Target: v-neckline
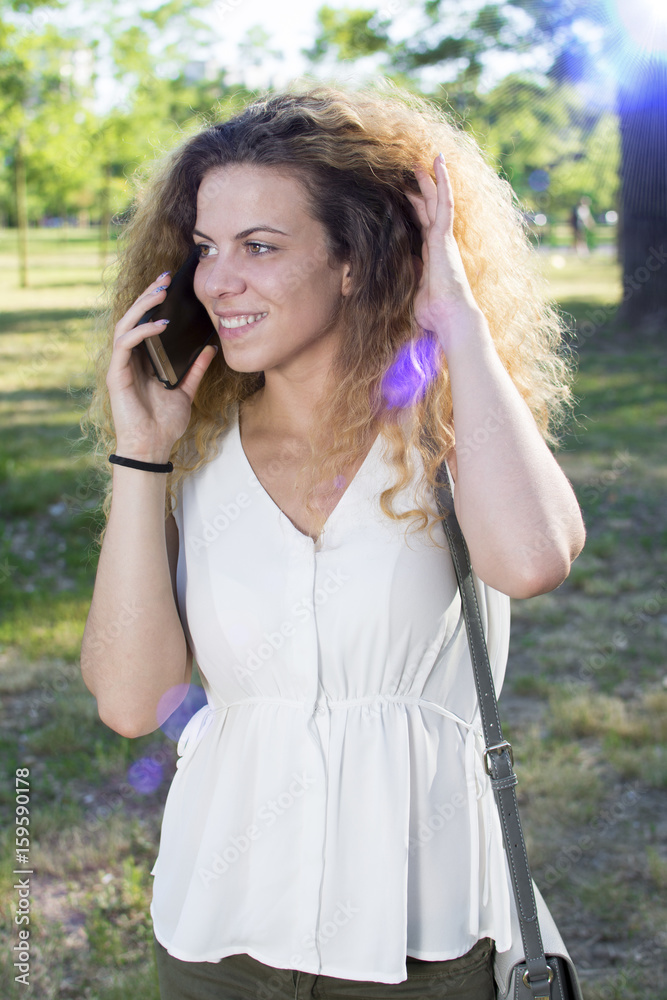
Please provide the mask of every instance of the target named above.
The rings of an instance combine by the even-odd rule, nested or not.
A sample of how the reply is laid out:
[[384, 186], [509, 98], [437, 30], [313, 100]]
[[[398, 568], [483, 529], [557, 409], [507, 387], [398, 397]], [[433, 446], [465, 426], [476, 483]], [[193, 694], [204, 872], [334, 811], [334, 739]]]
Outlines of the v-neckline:
[[241, 437], [240, 424], [239, 404], [237, 404], [235, 433], [238, 446], [243, 460], [254, 477], [261, 492], [272, 506], [301, 538], [309, 540], [316, 546], [321, 540], [326, 528], [330, 525], [331, 520], [344, 502], [356, 482], [369, 463], [381, 437], [381, 430], [375, 437], [364, 459], [326, 519], [317, 538], [300, 530], [270, 495], [259, 479], [246, 454]]

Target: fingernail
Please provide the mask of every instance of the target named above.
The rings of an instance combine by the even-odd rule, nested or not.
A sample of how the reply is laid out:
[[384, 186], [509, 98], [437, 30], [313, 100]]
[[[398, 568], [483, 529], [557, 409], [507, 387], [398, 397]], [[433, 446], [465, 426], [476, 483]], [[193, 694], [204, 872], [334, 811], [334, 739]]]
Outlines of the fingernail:
[[165, 285], [161, 285], [154, 290], [155, 293], [160, 292], [164, 290], [166, 290], [167, 286]]
[[445, 158], [443, 153], [441, 151], [438, 155], [438, 157], [443, 164], [445, 163]]
[[160, 274], [156, 280], [160, 280], [160, 279], [170, 275], [171, 272], [170, 271], [166, 271], [161, 274]]
[[166, 326], [170, 321], [171, 320], [164, 318], [166, 319], [162, 319], [155, 321], [157, 325], [161, 325]]

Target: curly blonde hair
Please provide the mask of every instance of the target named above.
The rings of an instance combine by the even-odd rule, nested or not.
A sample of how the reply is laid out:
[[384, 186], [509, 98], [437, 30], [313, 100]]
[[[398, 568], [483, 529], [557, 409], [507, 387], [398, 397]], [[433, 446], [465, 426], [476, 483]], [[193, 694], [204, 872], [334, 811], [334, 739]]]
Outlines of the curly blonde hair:
[[[423, 490], [434, 486], [437, 469], [455, 443], [447, 362], [433, 335], [416, 327], [413, 308], [417, 279], [412, 256], [421, 254], [421, 233], [405, 191], [420, 192], [413, 169], [418, 164], [433, 174], [433, 158], [442, 151], [448, 167], [455, 204], [454, 233], [475, 300], [486, 317], [498, 354], [546, 439], [551, 443], [569, 400], [569, 366], [561, 348], [562, 322], [547, 296], [513, 191], [486, 160], [473, 138], [434, 105], [395, 89], [351, 91], [322, 87], [266, 95], [230, 118], [202, 129], [166, 157], [143, 192], [124, 234], [109, 315], [110, 329], [158, 272], [177, 269], [192, 250], [198, 188], [209, 171], [232, 164], [261, 165], [295, 173], [305, 186], [314, 216], [324, 227], [332, 260], [350, 262], [355, 286], [340, 305], [344, 332], [330, 375], [330, 387], [310, 436], [311, 455], [302, 468], [309, 476], [308, 508], [318, 516], [312, 501], [316, 484], [335, 482], [338, 471], [358, 459], [371, 427], [384, 433], [396, 480], [379, 497], [384, 514], [421, 530], [432, 520], [433, 510], [416, 498], [414, 508], [396, 514], [391, 504], [414, 475], [409, 452], [416, 447], [424, 462]], [[228, 367], [220, 350], [198, 387], [187, 431], [173, 449], [174, 472], [169, 477], [167, 509], [171, 511], [179, 481], [211, 459], [240, 402], [253, 395], [264, 383], [263, 373], [237, 372]], [[105, 379], [111, 352], [110, 336], [96, 357], [97, 385], [86, 419], [95, 429], [100, 454], [114, 449], [114, 434]]]

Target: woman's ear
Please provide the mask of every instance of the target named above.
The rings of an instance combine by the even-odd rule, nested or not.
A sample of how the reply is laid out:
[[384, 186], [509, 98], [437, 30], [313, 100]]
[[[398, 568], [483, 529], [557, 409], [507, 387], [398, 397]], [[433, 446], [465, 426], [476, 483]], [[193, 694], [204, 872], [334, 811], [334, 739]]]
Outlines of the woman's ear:
[[347, 262], [344, 266], [343, 271], [341, 289], [342, 296], [347, 296], [353, 288], [351, 272], [351, 265]]

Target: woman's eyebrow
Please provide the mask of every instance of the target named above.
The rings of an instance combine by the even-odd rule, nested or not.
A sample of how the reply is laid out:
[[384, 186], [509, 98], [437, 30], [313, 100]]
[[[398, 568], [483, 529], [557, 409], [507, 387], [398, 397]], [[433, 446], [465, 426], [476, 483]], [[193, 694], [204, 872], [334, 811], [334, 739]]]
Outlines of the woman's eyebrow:
[[281, 235], [289, 236], [289, 234], [274, 227], [266, 225], [257, 225], [243, 231], [236, 235], [235, 239], [242, 239], [246, 238], [253, 233], [260, 231], [273, 233]]
[[[246, 238], [255, 232], [267, 232], [288, 236], [291, 235], [274, 227], [266, 225], [256, 225], [240, 232], [235, 237], [236, 240], [241, 240]], [[214, 243], [213, 239], [195, 228], [193, 234]]]

